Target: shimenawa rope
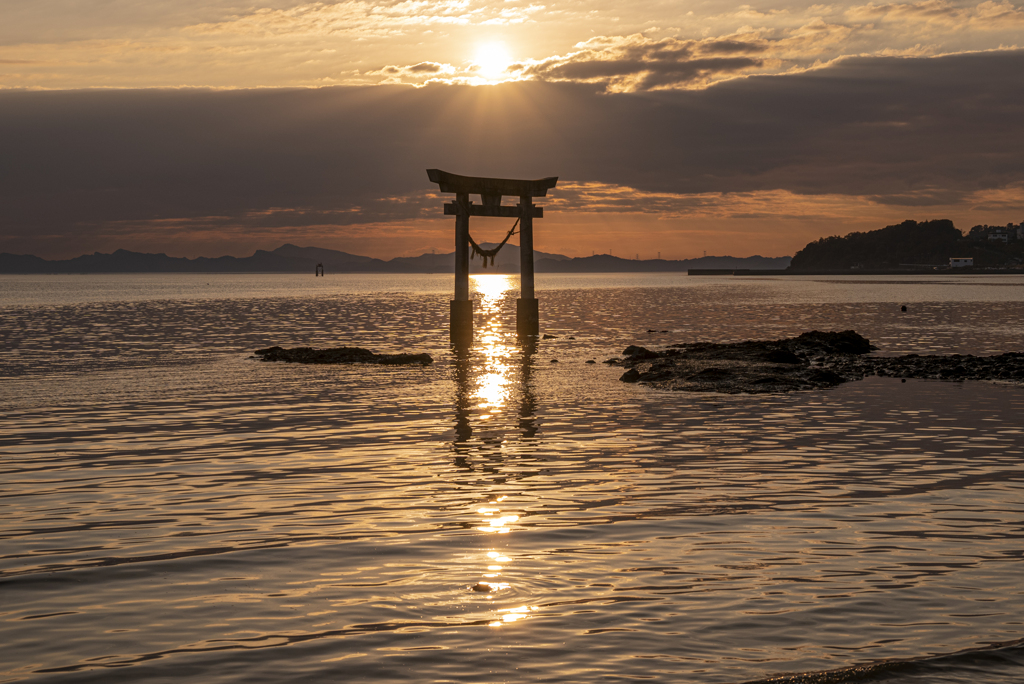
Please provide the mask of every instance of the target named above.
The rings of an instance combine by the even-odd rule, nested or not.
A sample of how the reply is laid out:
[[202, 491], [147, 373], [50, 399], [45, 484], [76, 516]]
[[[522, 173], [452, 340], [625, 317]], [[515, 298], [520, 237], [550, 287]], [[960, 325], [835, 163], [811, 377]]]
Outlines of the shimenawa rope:
[[483, 262], [483, 268], [487, 267], [489, 258], [491, 266], [493, 266], [497, 254], [508, 241], [515, 231], [520, 219], [517, 218], [512, 228], [501, 243], [494, 248], [487, 250], [482, 249], [469, 234], [469, 240], [474, 254], [481, 255]]

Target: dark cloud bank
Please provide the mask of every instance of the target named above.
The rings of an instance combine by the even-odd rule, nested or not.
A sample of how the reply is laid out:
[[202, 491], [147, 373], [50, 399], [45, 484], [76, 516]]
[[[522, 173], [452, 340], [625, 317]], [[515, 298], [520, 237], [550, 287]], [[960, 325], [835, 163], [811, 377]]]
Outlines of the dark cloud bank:
[[435, 166], [458, 173], [518, 177], [557, 175], [566, 180], [604, 182], [655, 192], [692, 193], [783, 189], [805, 194], [840, 193], [909, 207], [954, 203], [973, 192], [1024, 181], [1024, 50], [932, 58], [852, 58], [810, 73], [737, 79], [700, 91], [669, 91], [607, 95], [586, 84], [529, 82], [496, 87], [442, 86], [221, 91], [179, 90], [0, 92], [0, 223], [4, 237], [79, 234], [113, 222], [196, 221], [196, 225], [344, 225], [440, 214], [423, 169]]

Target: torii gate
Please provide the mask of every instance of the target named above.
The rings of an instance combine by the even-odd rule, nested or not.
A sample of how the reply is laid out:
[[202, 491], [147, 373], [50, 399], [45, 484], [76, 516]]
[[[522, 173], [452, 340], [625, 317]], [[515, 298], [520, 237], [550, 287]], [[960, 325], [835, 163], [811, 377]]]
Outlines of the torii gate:
[[[450, 338], [453, 345], [466, 346], [471, 344], [473, 335], [472, 302], [469, 297], [469, 265], [470, 253], [469, 216], [487, 216], [519, 219], [521, 269], [521, 293], [517, 305], [517, 332], [520, 340], [526, 341], [539, 334], [539, 309], [534, 287], [533, 218], [543, 218], [543, 207], [533, 206], [533, 197], [545, 197], [548, 189], [555, 187], [558, 179], [554, 177], [535, 180], [522, 180], [459, 176], [436, 169], [427, 169], [429, 181], [438, 184], [441, 192], [456, 193], [456, 202], [444, 204], [444, 214], [456, 216], [455, 247], [455, 279], [454, 298], [450, 303]], [[519, 204], [515, 206], [501, 206], [502, 196], [519, 197]], [[482, 203], [477, 205], [468, 200], [471, 194], [480, 194]]]

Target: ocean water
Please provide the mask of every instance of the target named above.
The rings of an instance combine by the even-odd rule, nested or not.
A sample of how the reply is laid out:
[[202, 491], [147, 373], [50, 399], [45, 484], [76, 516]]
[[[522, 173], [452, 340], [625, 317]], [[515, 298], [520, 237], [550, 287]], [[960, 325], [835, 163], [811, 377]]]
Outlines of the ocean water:
[[[476, 341], [468, 356], [456, 357], [446, 343], [451, 276], [120, 275], [0, 277], [0, 682], [329, 682], [1020, 682], [1024, 672], [1024, 388], [1009, 384], [868, 379], [829, 390], [776, 396], [728, 396], [662, 392], [617, 381], [622, 370], [600, 363], [629, 345], [772, 338], [813, 330], [856, 329], [888, 354], [1024, 351], [1024, 278], [1015, 276], [690, 278], [679, 274], [538, 276], [542, 332], [556, 336], [529, 353], [514, 344], [516, 276], [475, 276]], [[250, 352], [269, 345], [365, 346], [379, 352], [429, 352], [436, 361], [429, 367], [303, 366], [257, 362]]]

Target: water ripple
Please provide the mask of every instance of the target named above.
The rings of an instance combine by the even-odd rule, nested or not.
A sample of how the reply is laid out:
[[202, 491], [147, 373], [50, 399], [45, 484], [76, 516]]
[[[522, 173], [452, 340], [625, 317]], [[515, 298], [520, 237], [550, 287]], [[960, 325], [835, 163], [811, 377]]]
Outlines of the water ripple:
[[[899, 352], [947, 342], [975, 351], [1020, 338], [1005, 316], [1020, 314], [1020, 301], [995, 302], [977, 316], [964, 302], [921, 303], [912, 325], [876, 302], [754, 302], [748, 285], [722, 298], [716, 314], [696, 289], [578, 287], [544, 292], [544, 316], [556, 338], [527, 353], [513, 343], [514, 281], [478, 283], [478, 346], [461, 358], [446, 349], [443, 294], [362, 297], [336, 292], [296, 307], [294, 298], [137, 301], [130, 311], [146, 315], [70, 355], [77, 335], [98, 323], [122, 321], [127, 304], [105, 301], [24, 310], [22, 340], [37, 351], [4, 352], [7, 377], [0, 386], [0, 619], [5, 653], [0, 681], [160, 681], [187, 676], [215, 682], [317, 680], [575, 681], [602, 678], [702, 681], [1012, 681], [1019, 676], [1024, 595], [1019, 581], [1024, 535], [1024, 392], [1012, 385], [872, 379], [825, 391], [770, 397], [671, 395], [619, 383], [614, 367], [583, 363], [644, 336], [649, 320], [707, 339], [727, 339], [748, 329], [777, 336], [805, 326], [875, 329]], [[384, 351], [427, 350], [438, 360], [432, 367], [300, 367], [255, 362], [246, 353], [262, 343], [332, 344], [340, 340]], [[386, 297], [396, 311], [372, 331], [367, 314]], [[970, 314], [976, 326], [946, 329], [943, 322]], [[245, 322], [256, 305], [268, 318]]]

